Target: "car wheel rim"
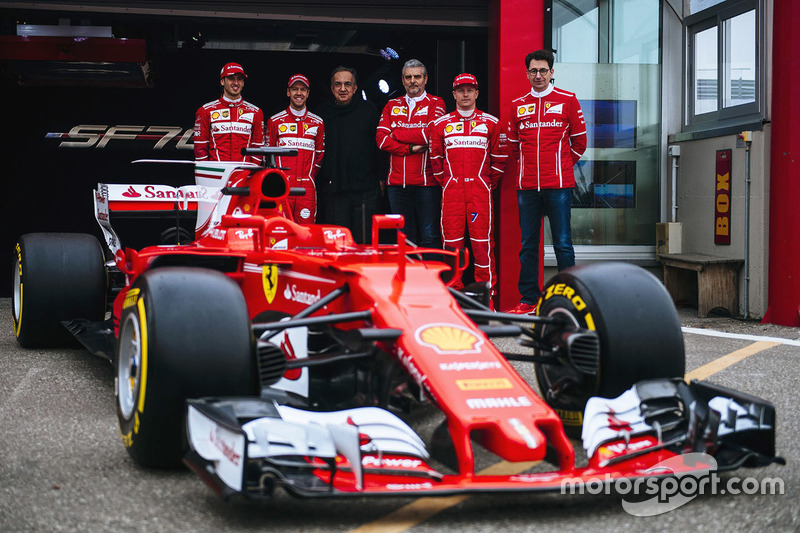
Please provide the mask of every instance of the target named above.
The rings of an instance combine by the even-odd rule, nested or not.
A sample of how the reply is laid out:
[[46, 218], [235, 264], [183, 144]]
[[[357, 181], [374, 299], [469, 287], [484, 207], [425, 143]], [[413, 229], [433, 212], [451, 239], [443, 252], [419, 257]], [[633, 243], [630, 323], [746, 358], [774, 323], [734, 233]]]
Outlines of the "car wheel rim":
[[[544, 380], [549, 388], [564, 376], [577, 376], [578, 372], [571, 367], [559, 365], [551, 365], [545, 364], [541, 367]], [[574, 327], [581, 327], [581, 326], [574, 314], [568, 310], [562, 307], [557, 307], [548, 311], [547, 318], [559, 317], [568, 319]], [[542, 337], [547, 338], [547, 324], [543, 324], [542, 331]], [[547, 389], [540, 392], [544, 395], [548, 394]]]
[[15, 324], [19, 323], [21, 302], [22, 300], [22, 288], [21, 265], [19, 258], [15, 260], [14, 270], [13, 291], [13, 300], [12, 311]]
[[118, 382], [118, 402], [121, 413], [125, 419], [130, 419], [133, 414], [141, 377], [141, 359], [142, 351], [140, 322], [136, 313], [129, 313], [126, 318], [121, 329], [119, 339], [118, 370], [117, 374]]

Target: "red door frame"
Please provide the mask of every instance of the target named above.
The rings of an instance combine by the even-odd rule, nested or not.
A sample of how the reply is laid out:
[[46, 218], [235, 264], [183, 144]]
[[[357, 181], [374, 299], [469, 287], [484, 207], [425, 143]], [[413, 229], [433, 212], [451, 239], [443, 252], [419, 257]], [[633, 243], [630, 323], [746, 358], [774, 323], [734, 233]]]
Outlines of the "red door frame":
[[[489, 70], [491, 79], [489, 97], [491, 112], [497, 115], [503, 124], [507, 123], [512, 100], [522, 95], [531, 88], [524, 71], [524, 58], [529, 52], [543, 48], [544, 24], [544, 0], [492, 0], [489, 9], [489, 56], [492, 63]], [[501, 183], [497, 224], [498, 228], [496, 256], [498, 261], [499, 309], [504, 310], [515, 306], [520, 297], [518, 289], [520, 236], [515, 180], [506, 175]], [[540, 251], [540, 282], [543, 274], [543, 247]]]

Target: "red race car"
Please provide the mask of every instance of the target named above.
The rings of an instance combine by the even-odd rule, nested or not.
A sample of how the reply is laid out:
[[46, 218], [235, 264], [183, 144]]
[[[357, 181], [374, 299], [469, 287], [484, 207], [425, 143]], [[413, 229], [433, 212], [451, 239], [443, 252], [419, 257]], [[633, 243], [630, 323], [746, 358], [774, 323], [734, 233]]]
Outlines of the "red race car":
[[[92, 235], [26, 234], [16, 247], [12, 303], [16, 336], [23, 347], [58, 344], [73, 336], [114, 363], [117, 410], [121, 439], [135, 461], [144, 466], [170, 466], [184, 462], [220, 494], [264, 497], [280, 486], [299, 496], [446, 494], [470, 492], [560, 490], [564, 484], [603, 478], [611, 482], [666, 475], [658, 464], [668, 461], [671, 475], [707, 471], [713, 461], [720, 470], [775, 463], [775, 407], [763, 400], [710, 384], [684, 381], [684, 345], [677, 313], [661, 282], [641, 268], [619, 263], [576, 267], [559, 273], [546, 284], [535, 317], [490, 312], [487, 289], [476, 285], [458, 293], [446, 283], [466, 262], [464, 253], [418, 248], [405, 240], [401, 216], [375, 216], [370, 245], [356, 245], [346, 227], [295, 224], [283, 206], [291, 191], [284, 173], [269, 162], [282, 148], [248, 149], [265, 157], [265, 166], [237, 163], [196, 163], [196, 185], [181, 187], [100, 184], [95, 194], [95, 213], [104, 235], [107, 252]], [[178, 225], [170, 235], [179, 242], [135, 249], [121, 247], [110, 217], [156, 213], [174, 219], [197, 213], [195, 237], [186, 239]], [[488, 452], [519, 467], [514, 474], [480, 474], [475, 457]], [[424, 439], [411, 427], [417, 407], [439, 412], [443, 420]], [[528, 353], [503, 353], [491, 339], [516, 338]], [[532, 364], [541, 396], [514, 368]], [[397, 234], [391, 245], [379, 242], [389, 229]], [[570, 437], [580, 437], [585, 453], [577, 454]], [[696, 461], [698, 451], [710, 460]], [[674, 459], [690, 453], [694, 460]]]

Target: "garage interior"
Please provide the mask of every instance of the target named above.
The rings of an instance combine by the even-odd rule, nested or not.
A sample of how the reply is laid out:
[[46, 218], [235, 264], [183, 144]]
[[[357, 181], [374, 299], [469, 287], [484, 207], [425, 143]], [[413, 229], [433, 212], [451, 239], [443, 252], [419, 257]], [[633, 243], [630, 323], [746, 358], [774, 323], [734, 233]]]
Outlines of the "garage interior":
[[[221, 66], [230, 61], [240, 62], [248, 73], [244, 98], [262, 108], [266, 117], [287, 107], [285, 84], [290, 76], [301, 71], [312, 81], [308, 105], [311, 112], [330, 96], [328, 82], [331, 70], [340, 64], [355, 67], [359, 74], [359, 90], [380, 109], [389, 99], [403, 94], [400, 73], [403, 62], [414, 57], [426, 64], [429, 72], [428, 91], [443, 97], [450, 111], [454, 108], [450, 85], [454, 76], [467, 70], [486, 82], [477, 107], [489, 110], [489, 0], [380, 2], [299, 1], [290, 2], [159, 2], [53, 1], [46, 3], [0, 2], [0, 85], [7, 102], [28, 102], [8, 107], [2, 142], [6, 148], [5, 193], [2, 197], [0, 247], [10, 253], [19, 234], [40, 231], [100, 233], [94, 220], [91, 192], [98, 182], [186, 184], [192, 176], [133, 168], [128, 162], [139, 158], [191, 159], [190, 146], [179, 141], [192, 127], [196, 108], [219, 96], [218, 73]], [[159, 146], [155, 140], [111, 136], [103, 142], [87, 135], [65, 141], [65, 134], [80, 126], [96, 133], [109, 132], [111, 127], [141, 126], [140, 132], [169, 128], [182, 133]], [[11, 262], [1, 262], [1, 277], [10, 279]], [[0, 296], [10, 296], [10, 284], [0, 284]]]

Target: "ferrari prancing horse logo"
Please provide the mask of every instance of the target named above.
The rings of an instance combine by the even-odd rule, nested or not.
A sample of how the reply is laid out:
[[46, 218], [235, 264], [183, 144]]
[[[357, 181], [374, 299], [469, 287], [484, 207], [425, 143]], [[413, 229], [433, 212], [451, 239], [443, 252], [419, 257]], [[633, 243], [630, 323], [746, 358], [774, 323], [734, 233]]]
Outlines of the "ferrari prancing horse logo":
[[266, 299], [270, 305], [273, 301], [277, 292], [278, 274], [278, 264], [266, 264], [262, 266], [262, 282]]

